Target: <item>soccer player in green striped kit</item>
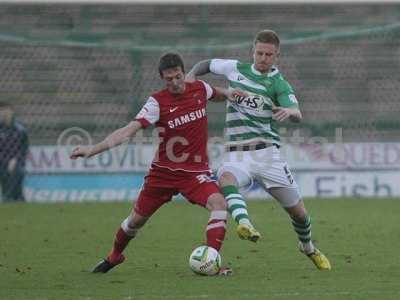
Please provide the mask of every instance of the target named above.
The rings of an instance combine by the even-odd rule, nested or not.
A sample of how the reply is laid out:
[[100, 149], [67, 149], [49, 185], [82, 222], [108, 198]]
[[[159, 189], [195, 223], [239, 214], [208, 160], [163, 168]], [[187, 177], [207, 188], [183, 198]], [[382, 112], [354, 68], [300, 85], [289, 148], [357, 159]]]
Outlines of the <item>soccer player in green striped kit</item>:
[[246, 92], [247, 96], [237, 97], [235, 101], [228, 101], [227, 106], [224, 163], [218, 171], [219, 184], [228, 204], [228, 210], [238, 225], [237, 232], [240, 238], [256, 242], [261, 236], [251, 223], [244, 198], [239, 192], [239, 188], [257, 181], [263, 188], [267, 192], [275, 198], [288, 213], [298, 238], [300, 251], [309, 257], [318, 269], [323, 270], [332, 269], [330, 263], [326, 256], [313, 245], [311, 238], [311, 219], [305, 208], [297, 185], [291, 173], [287, 164], [280, 154], [280, 140], [277, 123], [288, 119], [293, 122], [300, 122], [302, 117], [294, 91], [290, 85], [281, 74], [275, 64], [279, 56], [280, 50], [280, 43], [279, 38], [275, 32], [270, 30], [264, 30], [256, 34], [253, 47], [253, 63], [243, 63], [237, 60], [227, 59], [214, 59], [202, 61], [196, 64], [187, 75], [188, 82], [199, 76], [209, 73], [225, 76], [229, 83], [230, 88], [238, 88]]

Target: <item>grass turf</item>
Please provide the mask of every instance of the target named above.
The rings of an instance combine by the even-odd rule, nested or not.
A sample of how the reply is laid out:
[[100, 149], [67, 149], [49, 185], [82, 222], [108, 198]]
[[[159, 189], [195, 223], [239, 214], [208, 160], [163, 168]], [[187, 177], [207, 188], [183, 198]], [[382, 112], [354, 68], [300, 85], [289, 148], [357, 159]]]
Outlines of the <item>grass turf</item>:
[[286, 215], [275, 202], [258, 201], [249, 203], [249, 209], [257, 229], [264, 235], [258, 244], [240, 240], [236, 235], [234, 223], [230, 221], [229, 229], [222, 253], [223, 264], [231, 266], [234, 270], [234, 276], [224, 278], [197, 276], [188, 269], [187, 262], [189, 253], [204, 240], [204, 230], [208, 217], [207, 211], [184, 202], [173, 202], [163, 207], [150, 221], [126, 250], [127, 261], [107, 274], [92, 274], [88, 271], [109, 251], [116, 230], [129, 211], [130, 203], [34, 204], [5, 204], [0, 206], [0, 300], [27, 299], [31, 300], [68, 299], [84, 300], [107, 299], [135, 300], [142, 299], [340, 299], [400, 299], [399, 269], [400, 228], [399, 224], [400, 200], [355, 199], [321, 200], [306, 200], [306, 205], [312, 216], [313, 236], [321, 250], [330, 258], [333, 268], [330, 272], [319, 272], [306, 257], [298, 252], [296, 238]]

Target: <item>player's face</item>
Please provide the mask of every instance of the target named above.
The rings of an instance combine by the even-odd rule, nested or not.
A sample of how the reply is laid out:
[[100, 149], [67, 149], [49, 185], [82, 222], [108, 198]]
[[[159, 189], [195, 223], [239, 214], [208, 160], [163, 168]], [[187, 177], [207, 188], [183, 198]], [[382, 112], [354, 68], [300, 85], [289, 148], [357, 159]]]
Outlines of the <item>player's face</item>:
[[254, 47], [253, 57], [254, 61], [254, 65], [255, 69], [262, 73], [268, 73], [273, 64], [274, 65], [279, 55], [279, 50], [275, 45], [267, 43], [263, 43], [257, 42]]
[[169, 92], [173, 94], [181, 94], [184, 92], [185, 88], [185, 75], [180, 66], [175, 68], [173, 68], [167, 69], [162, 71], [162, 78], [164, 81]]
[[7, 108], [0, 108], [0, 123], [1, 123], [7, 126], [10, 126], [12, 122], [13, 113], [11, 109]]

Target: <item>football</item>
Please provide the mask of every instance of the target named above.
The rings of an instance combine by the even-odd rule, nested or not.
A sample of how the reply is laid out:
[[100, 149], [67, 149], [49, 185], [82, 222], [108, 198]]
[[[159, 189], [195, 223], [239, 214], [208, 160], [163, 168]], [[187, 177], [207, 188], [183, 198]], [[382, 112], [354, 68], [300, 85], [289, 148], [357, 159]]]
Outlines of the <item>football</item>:
[[193, 250], [189, 258], [189, 265], [192, 271], [196, 273], [196, 274], [210, 276], [217, 274], [220, 268], [221, 264], [221, 257], [217, 250], [211, 247], [205, 246], [200, 246]]

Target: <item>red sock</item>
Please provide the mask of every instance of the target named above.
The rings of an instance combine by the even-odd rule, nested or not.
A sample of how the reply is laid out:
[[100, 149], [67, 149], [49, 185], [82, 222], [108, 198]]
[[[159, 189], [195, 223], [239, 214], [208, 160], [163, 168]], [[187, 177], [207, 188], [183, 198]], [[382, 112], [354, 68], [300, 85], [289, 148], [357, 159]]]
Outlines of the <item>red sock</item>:
[[122, 254], [122, 253], [127, 246], [132, 237], [127, 235], [122, 228], [121, 229], [120, 227], [115, 236], [113, 247], [107, 258], [111, 262], [119, 260], [119, 259]]
[[225, 236], [226, 228], [226, 220], [220, 219], [210, 219], [208, 223], [206, 231], [207, 241], [207, 245], [219, 251], [222, 246], [223, 241]]

